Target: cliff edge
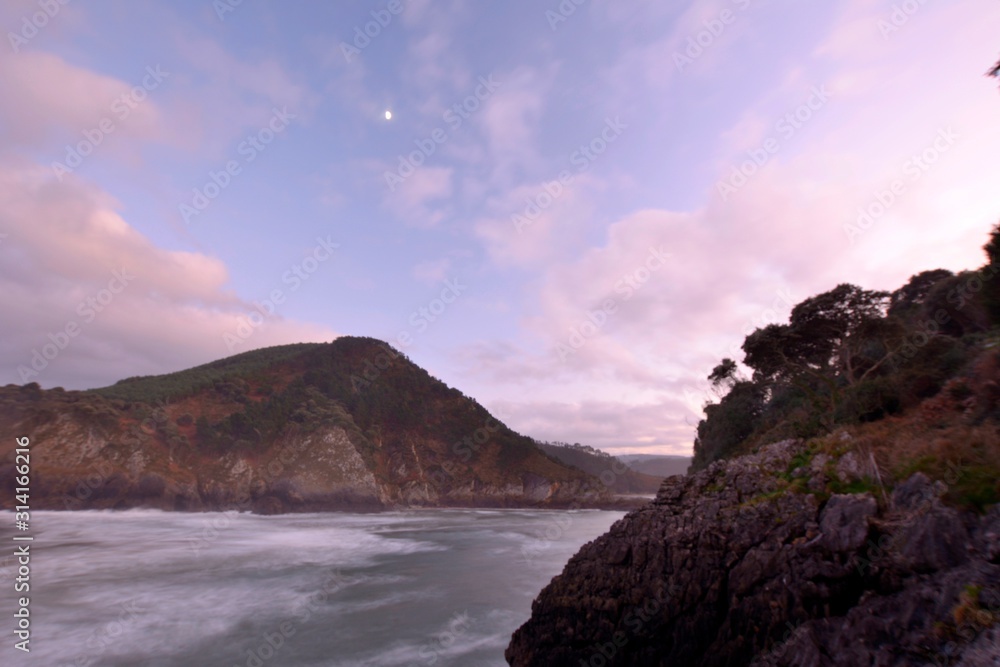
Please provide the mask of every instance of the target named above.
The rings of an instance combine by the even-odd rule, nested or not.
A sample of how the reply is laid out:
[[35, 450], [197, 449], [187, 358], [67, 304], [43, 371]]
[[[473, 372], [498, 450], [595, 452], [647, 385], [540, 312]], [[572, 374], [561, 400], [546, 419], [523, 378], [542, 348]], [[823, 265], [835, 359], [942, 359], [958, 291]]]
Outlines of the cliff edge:
[[878, 470], [853, 448], [833, 436], [825, 448], [793, 439], [768, 446], [754, 454], [714, 463], [698, 474], [665, 479], [655, 501], [618, 521], [607, 534], [584, 546], [534, 601], [531, 619], [515, 632], [505, 655], [510, 665], [560, 667], [628, 665], [671, 666], [838, 667], [924, 665], [995, 666], [1000, 664], [1000, 506], [983, 513], [955, 508], [943, 501], [948, 485], [916, 472], [890, 491], [880, 484]]

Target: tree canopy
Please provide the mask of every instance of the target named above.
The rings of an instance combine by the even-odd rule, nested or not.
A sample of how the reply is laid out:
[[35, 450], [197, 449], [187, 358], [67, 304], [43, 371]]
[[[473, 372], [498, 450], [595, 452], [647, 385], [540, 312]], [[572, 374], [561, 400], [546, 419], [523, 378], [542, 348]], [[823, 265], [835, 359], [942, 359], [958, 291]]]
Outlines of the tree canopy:
[[726, 357], [707, 375], [720, 400], [705, 407], [705, 418], [698, 423], [694, 466], [696, 470], [716, 459], [741, 453], [754, 443], [781, 437], [808, 437], [832, 430], [836, 425], [876, 420], [914, 406], [936, 392], [984, 346], [983, 336], [1000, 325], [1000, 281], [992, 278], [1000, 273], [1000, 224], [993, 227], [984, 249], [989, 264], [977, 270], [956, 274], [943, 268], [919, 272], [894, 291], [869, 290], [846, 282], [794, 305], [787, 323], [771, 323], [748, 334], [742, 345], [745, 366], [753, 371], [750, 379], [739, 376], [737, 361]]

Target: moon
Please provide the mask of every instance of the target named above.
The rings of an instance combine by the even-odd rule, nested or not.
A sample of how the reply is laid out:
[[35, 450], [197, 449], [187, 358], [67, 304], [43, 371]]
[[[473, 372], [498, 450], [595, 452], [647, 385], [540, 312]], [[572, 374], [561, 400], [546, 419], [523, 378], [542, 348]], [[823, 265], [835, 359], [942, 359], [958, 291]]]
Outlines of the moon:
[[387, 121], [392, 119], [392, 113], [390, 110], [386, 110], [384, 114], [385, 120], [387, 120]]

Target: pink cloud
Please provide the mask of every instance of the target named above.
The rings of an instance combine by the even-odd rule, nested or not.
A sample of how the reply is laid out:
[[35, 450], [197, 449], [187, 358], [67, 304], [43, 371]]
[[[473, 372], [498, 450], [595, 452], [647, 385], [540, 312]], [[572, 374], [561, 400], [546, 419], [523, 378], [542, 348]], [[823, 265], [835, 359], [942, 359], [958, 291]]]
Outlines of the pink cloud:
[[4, 80], [4, 94], [0, 100], [0, 141], [8, 147], [53, 148], [64, 143], [74, 143], [84, 138], [81, 133], [98, 127], [102, 121], [110, 122], [115, 129], [108, 137], [109, 143], [120, 143], [121, 138], [145, 140], [163, 138], [161, 113], [156, 101], [149, 99], [137, 100], [130, 94], [133, 87], [143, 85], [141, 80], [132, 84], [73, 65], [53, 54], [31, 51], [12, 57], [0, 57], [0, 80]]
[[[337, 334], [325, 327], [281, 319], [280, 313], [265, 319], [261, 326], [247, 328], [247, 314], [254, 308], [227, 289], [228, 273], [221, 261], [203, 254], [157, 248], [117, 213], [115, 202], [99, 191], [82, 185], [72, 178], [60, 185], [39, 168], [0, 167], [0, 227], [7, 235], [0, 244], [0, 308], [5, 314], [5, 336], [0, 345], [0, 382], [37, 381], [45, 386], [62, 385], [77, 388], [113, 382], [129, 374], [170, 372], [257, 347], [295, 342], [331, 340]], [[53, 359], [32, 364], [34, 353], [64, 347]], [[240, 335], [247, 330], [246, 339], [235, 346], [226, 344], [226, 334]]]
[[670, 403], [652, 403], [637, 405], [624, 405], [619, 402], [598, 400], [574, 402], [546, 401], [526, 402], [500, 401], [487, 405], [504, 423], [518, 431], [544, 441], [580, 442], [614, 454], [648, 451], [660, 454], [690, 455], [690, 444], [669, 445], [666, 443], [683, 443], [691, 438], [692, 422], [686, 421]]
[[550, 179], [514, 187], [486, 199], [484, 208], [489, 215], [476, 221], [474, 228], [475, 234], [486, 246], [492, 260], [500, 266], [536, 266], [571, 254], [580, 247], [580, 225], [593, 214], [593, 194], [605, 186], [590, 175], [574, 173], [560, 182], [560, 173], [554, 173]]

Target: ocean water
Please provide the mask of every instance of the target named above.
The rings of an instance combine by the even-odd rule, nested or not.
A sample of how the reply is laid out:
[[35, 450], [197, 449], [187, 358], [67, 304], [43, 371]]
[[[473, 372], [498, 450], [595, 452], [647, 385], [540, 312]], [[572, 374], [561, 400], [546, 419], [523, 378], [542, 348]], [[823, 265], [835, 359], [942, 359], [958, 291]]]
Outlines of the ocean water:
[[581, 545], [605, 532], [624, 513], [603, 511], [429, 510], [365, 514], [338, 513], [266, 516], [232, 513], [194, 514], [136, 510], [121, 512], [31, 512], [30, 654], [15, 650], [14, 622], [16, 562], [12, 559], [14, 514], [0, 511], [0, 579], [1, 628], [0, 665], [89, 666], [212, 667], [481, 666], [505, 665], [502, 655], [512, 632], [529, 617], [532, 600]]

